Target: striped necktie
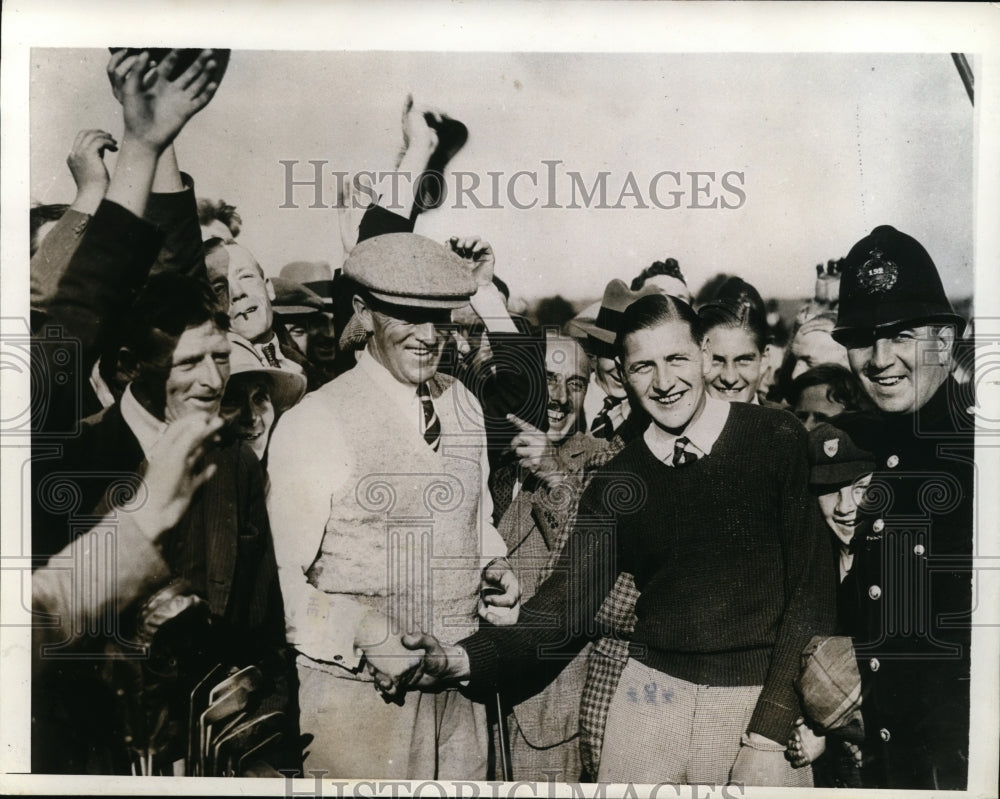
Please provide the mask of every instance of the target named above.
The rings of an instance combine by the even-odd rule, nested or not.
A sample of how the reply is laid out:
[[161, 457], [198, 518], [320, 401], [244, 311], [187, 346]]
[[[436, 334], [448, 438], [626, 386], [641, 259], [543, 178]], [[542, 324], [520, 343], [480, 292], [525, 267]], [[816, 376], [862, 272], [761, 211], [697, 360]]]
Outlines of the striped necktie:
[[687, 450], [686, 447], [690, 442], [687, 437], [679, 437], [675, 442], [672, 464], [676, 467], [687, 465], [693, 462], [697, 459], [697, 455], [693, 452]]
[[270, 343], [262, 345], [262, 351], [269, 367], [276, 368], [280, 368], [280, 365], [276, 357], [276, 349], [274, 343]]
[[592, 423], [590, 432], [594, 437], [609, 440], [614, 433], [614, 425], [609, 415], [610, 411], [622, 402], [624, 398], [619, 398], [608, 395], [604, 398], [602, 409], [595, 417]]
[[426, 383], [421, 383], [417, 389], [417, 395], [421, 403], [423, 414], [422, 434], [427, 444], [437, 453], [440, 445], [441, 431], [440, 421], [436, 413], [428, 387]]

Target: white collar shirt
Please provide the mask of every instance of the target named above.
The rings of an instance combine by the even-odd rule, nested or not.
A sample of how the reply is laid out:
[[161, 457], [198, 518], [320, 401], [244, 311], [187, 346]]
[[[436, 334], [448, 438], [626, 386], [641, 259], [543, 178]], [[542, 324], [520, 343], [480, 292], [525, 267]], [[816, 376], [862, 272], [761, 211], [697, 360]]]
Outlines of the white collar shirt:
[[141, 405], [132, 392], [130, 383], [124, 391], [120, 404], [121, 416], [137, 439], [143, 452], [144, 456], [148, 458], [150, 451], [159, 440], [168, 427], [167, 423], [158, 419]]
[[654, 457], [668, 465], [673, 466], [675, 443], [680, 436], [689, 439], [685, 449], [700, 458], [710, 454], [724, 427], [730, 411], [730, 403], [710, 396], [705, 393], [705, 405], [700, 415], [678, 436], [667, 432], [652, 422], [644, 434], [644, 441]]

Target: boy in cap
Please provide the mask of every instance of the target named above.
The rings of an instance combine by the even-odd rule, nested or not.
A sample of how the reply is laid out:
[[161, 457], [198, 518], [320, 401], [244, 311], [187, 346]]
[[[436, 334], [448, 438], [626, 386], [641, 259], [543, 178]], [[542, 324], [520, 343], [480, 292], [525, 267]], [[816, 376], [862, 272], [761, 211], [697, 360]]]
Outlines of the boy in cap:
[[[819, 423], [809, 433], [810, 487], [815, 495], [823, 518], [832, 535], [833, 569], [838, 575], [839, 592], [845, 599], [844, 608], [838, 615], [838, 635], [850, 635], [857, 621], [848, 617], [853, 581], [851, 573], [854, 557], [855, 530], [859, 521], [859, 511], [875, 467], [874, 456], [857, 445], [846, 430], [842, 429], [835, 423]], [[861, 755], [858, 745], [864, 738], [854, 728], [850, 730], [854, 740], [832, 733], [828, 754], [817, 762], [826, 745], [820, 721], [811, 720], [809, 725], [800, 717], [789, 741], [789, 754], [794, 765], [801, 766], [813, 762], [817, 786], [846, 787], [862, 787], [859, 774]], [[852, 665], [851, 670], [856, 676], [857, 670]], [[812, 732], [814, 723], [819, 733]]]
[[[315, 391], [286, 414], [272, 441], [270, 509], [285, 605], [288, 641], [298, 650], [302, 729], [314, 736], [305, 767], [324, 769], [328, 776], [439, 779], [485, 779], [488, 737], [484, 706], [472, 702], [458, 688], [432, 694], [395, 695], [395, 682], [419, 668], [419, 654], [401, 646], [401, 634], [428, 628], [450, 637], [477, 629], [477, 611], [494, 624], [516, 619], [519, 588], [506, 560], [504, 541], [492, 526], [482, 416], [479, 404], [463, 385], [437, 372], [452, 310], [465, 304], [476, 289], [475, 279], [459, 257], [441, 245], [412, 233], [378, 235], [354, 247], [344, 273], [358, 285], [353, 307], [369, 338], [355, 368]], [[479, 599], [483, 587], [491, 587], [490, 597]]]
[[953, 311], [932, 258], [919, 242], [889, 226], [879, 226], [852, 248], [843, 265], [835, 340], [847, 347], [849, 364], [879, 412], [875, 418], [853, 417], [848, 421], [853, 439], [876, 455], [874, 482], [883, 501], [863, 509], [854, 564], [857, 586], [851, 601], [860, 625], [855, 635], [859, 666], [870, 688], [864, 704], [868, 741], [865, 752], [875, 758], [864, 771], [865, 786], [914, 789], [965, 789], [968, 769], [970, 640], [974, 490], [974, 401], [953, 378], [955, 346], [966, 322]]

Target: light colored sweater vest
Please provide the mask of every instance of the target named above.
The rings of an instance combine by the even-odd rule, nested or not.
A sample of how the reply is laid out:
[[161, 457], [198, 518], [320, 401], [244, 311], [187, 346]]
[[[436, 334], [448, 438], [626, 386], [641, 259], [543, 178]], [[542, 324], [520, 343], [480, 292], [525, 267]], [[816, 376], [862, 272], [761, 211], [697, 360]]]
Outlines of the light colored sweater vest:
[[442, 430], [441, 448], [435, 453], [419, 433], [419, 406], [415, 404], [412, 417], [374, 387], [359, 368], [342, 375], [322, 390], [330, 415], [346, 430], [353, 463], [351, 478], [333, 493], [320, 551], [307, 574], [310, 583], [326, 593], [340, 593], [389, 617], [393, 626], [386, 634], [425, 631], [452, 642], [477, 629], [476, 614], [481, 571], [480, 540], [483, 430], [480, 406], [461, 384], [441, 375], [429, 383]]

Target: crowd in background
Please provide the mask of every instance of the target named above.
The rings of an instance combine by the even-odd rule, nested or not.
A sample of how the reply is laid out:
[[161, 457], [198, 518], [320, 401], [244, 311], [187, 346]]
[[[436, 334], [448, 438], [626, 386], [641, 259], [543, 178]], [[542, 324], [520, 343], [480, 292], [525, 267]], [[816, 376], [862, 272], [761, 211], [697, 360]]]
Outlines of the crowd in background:
[[[123, 135], [80, 130], [66, 160], [79, 190], [72, 203], [31, 209], [33, 603], [38, 614], [32, 688], [33, 772], [269, 776], [322, 769], [331, 777], [737, 783], [810, 787], [964, 788], [967, 780], [973, 490], [970, 331], [945, 296], [935, 264], [917, 240], [884, 224], [817, 269], [815, 290], [789, 318], [737, 273], [689, 286], [678, 261], [659, 253], [609, 269], [602, 299], [578, 309], [559, 296], [524, 304], [532, 288], [503, 282], [504, 257], [485, 238], [459, 230], [444, 244], [419, 235], [421, 216], [440, 205], [440, 176], [469, 133], [460, 121], [407, 99], [396, 171], [417, 177], [402, 209], [341, 197], [342, 268], [292, 259], [270, 278], [242, 243], [238, 198], [201, 198], [171, 146], [190, 118], [209, 104], [227, 69], [228, 51], [113, 50], [107, 76], [122, 107]], [[103, 165], [108, 150], [119, 152], [113, 175]]]

